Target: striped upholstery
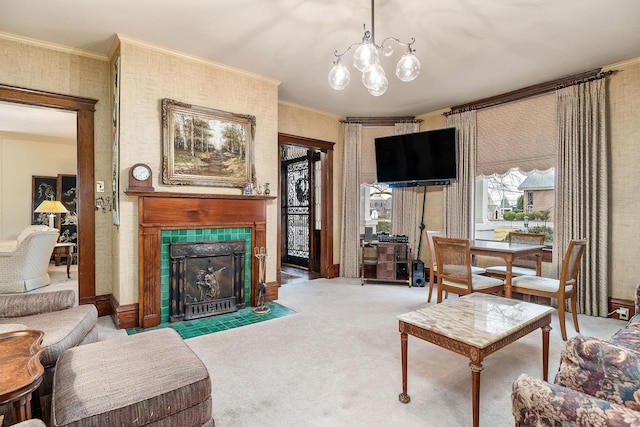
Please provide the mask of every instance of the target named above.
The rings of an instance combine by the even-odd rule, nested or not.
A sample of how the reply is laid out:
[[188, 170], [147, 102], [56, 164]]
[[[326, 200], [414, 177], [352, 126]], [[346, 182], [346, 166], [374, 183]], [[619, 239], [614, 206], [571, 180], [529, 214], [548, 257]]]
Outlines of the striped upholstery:
[[74, 348], [66, 351], [59, 358], [54, 379], [51, 426], [186, 426], [213, 426], [212, 413], [211, 382], [207, 369], [199, 358], [184, 342], [174, 329], [163, 328]]
[[45, 369], [43, 384], [39, 390], [42, 398], [50, 395], [56, 361], [62, 352], [69, 348], [88, 343], [97, 341], [97, 319], [98, 315], [96, 307], [90, 304], [75, 306], [75, 293], [70, 290], [59, 291], [30, 294], [18, 294], [0, 295], [0, 327], [4, 325], [19, 324], [24, 325], [25, 329], [34, 329], [44, 331], [40, 360]]
[[31, 225], [24, 230], [15, 242], [5, 242], [0, 245], [0, 293], [24, 292], [50, 284], [50, 278], [47, 271], [52, 252], [59, 236], [59, 230], [42, 225]]

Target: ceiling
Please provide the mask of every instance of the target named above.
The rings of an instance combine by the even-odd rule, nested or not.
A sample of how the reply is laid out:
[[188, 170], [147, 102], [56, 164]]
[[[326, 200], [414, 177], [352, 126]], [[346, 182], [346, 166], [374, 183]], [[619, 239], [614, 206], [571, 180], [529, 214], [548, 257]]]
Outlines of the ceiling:
[[334, 50], [343, 51], [363, 37], [363, 24], [371, 28], [371, 2], [366, 0], [100, 0], [0, 0], [0, 32], [17, 35], [105, 55], [117, 34], [241, 69], [279, 81], [279, 99], [342, 116], [378, 116], [415, 115], [469, 102], [640, 56], [640, 0], [376, 0], [375, 5], [375, 36], [378, 43], [390, 35], [405, 41], [414, 36], [416, 53], [422, 64], [421, 74], [411, 83], [402, 83], [392, 75], [401, 50], [399, 46], [393, 58], [382, 58], [389, 80], [389, 90], [380, 97], [372, 97], [360, 82], [360, 73], [351, 66], [351, 51], [345, 57], [352, 76], [350, 85], [344, 91], [335, 91], [328, 85], [327, 75], [332, 65]]

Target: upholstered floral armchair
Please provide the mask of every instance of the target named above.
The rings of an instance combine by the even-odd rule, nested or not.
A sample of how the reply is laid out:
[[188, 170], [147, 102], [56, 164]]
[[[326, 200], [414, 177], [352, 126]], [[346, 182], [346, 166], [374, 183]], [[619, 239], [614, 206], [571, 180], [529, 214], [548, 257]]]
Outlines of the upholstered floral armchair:
[[[512, 409], [516, 426], [611, 426], [615, 427], [640, 426], [640, 314], [636, 314], [625, 327], [618, 332], [608, 341], [590, 337], [578, 336], [569, 340], [562, 352], [560, 366], [553, 384], [523, 374], [515, 380], [512, 389]], [[637, 296], [636, 313], [640, 313]], [[640, 294], [640, 284], [635, 293]]]
[[51, 282], [48, 272], [48, 267], [54, 247], [59, 237], [59, 230], [43, 225], [33, 225], [25, 228], [15, 241], [6, 241], [0, 242], [0, 293], [7, 293], [24, 292], [47, 285]]

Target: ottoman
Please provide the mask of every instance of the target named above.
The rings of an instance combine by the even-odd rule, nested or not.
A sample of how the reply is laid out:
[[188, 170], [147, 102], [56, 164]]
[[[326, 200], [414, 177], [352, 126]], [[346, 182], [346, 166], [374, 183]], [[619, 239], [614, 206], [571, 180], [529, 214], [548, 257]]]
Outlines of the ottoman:
[[51, 426], [213, 426], [212, 411], [211, 382], [207, 369], [195, 353], [189, 348], [176, 331], [170, 328], [164, 328], [76, 347], [67, 350], [59, 357], [54, 376], [51, 415]]

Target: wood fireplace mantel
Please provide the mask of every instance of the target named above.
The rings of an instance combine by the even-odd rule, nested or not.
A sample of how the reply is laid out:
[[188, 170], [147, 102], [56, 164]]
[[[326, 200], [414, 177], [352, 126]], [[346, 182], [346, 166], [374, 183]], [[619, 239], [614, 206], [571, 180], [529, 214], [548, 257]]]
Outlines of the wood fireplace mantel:
[[[138, 241], [139, 281], [139, 326], [145, 328], [156, 326], [161, 323], [161, 230], [209, 228], [251, 228], [252, 247], [266, 247], [266, 201], [276, 198], [272, 196], [258, 196], [153, 192], [141, 192], [127, 191], [126, 195], [138, 197], [139, 236]], [[251, 289], [250, 302], [253, 307], [257, 304], [259, 274], [254, 274], [259, 268], [257, 258], [252, 257], [251, 268]]]

